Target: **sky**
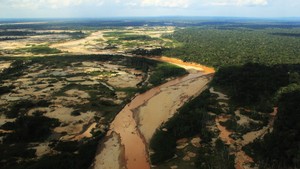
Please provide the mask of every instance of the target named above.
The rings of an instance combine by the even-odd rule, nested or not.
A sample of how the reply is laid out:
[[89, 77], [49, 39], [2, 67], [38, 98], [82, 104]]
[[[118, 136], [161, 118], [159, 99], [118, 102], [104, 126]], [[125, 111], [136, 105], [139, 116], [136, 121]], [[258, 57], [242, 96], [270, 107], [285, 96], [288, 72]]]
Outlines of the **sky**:
[[147, 16], [151, 17], [156, 16], [214, 16], [237, 17], [259, 17], [263, 18], [278, 17], [300, 17], [300, 0], [0, 0], [0, 18], [92, 18], [115, 17], [142, 17]]

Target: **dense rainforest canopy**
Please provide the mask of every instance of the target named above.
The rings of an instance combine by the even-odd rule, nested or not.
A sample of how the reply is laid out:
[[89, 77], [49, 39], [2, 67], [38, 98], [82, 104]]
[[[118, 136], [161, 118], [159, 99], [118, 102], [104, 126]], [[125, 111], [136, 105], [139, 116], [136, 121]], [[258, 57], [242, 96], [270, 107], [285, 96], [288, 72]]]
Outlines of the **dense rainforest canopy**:
[[300, 32], [300, 28], [288, 29], [279, 29], [275, 28], [261, 29], [257, 29], [241, 28], [237, 27], [233, 28], [226, 28], [200, 27], [196, 28], [177, 29], [174, 34], [164, 36], [180, 42], [182, 45], [174, 49], [169, 50], [165, 52], [166, 55], [180, 58], [186, 61], [192, 61], [216, 67], [236, 65], [241, 65], [250, 62], [272, 65], [277, 64], [287, 64], [300, 63], [300, 47], [299, 49], [300, 40], [299, 36]]

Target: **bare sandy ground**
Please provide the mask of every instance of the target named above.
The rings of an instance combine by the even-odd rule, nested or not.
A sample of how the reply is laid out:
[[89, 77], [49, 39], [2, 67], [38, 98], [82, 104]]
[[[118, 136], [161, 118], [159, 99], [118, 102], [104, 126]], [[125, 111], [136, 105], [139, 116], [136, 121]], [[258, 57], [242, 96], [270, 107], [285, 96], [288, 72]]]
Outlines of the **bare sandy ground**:
[[231, 117], [225, 116], [220, 116], [215, 119], [217, 127], [220, 131], [219, 138], [220, 136], [220, 138], [224, 143], [229, 145], [234, 143], [234, 140], [229, 136], [233, 133], [229, 131], [224, 126], [220, 125], [220, 122], [224, 122], [228, 120]]
[[39, 157], [44, 156], [42, 155], [48, 154], [51, 150], [49, 146], [48, 147], [48, 143], [44, 143], [40, 144], [37, 146], [33, 148], [36, 149], [36, 156]]
[[14, 132], [11, 130], [4, 130], [0, 129], [0, 134], [10, 133]]
[[241, 114], [240, 111], [241, 110], [237, 110], [236, 109], [235, 114], [238, 118], [239, 116], [239, 120], [236, 122], [240, 125], [242, 125], [246, 126], [247, 125], [251, 122], [257, 122], [255, 121], [250, 118], [246, 116]]
[[203, 71], [207, 74], [213, 73], [215, 72], [214, 68], [210, 67], [209, 67], [195, 63], [191, 62], [185, 62], [179, 59], [167, 57], [165, 56], [161, 57], [156, 60], [158, 60], [166, 62], [177, 65], [186, 69], [190, 71], [192, 70], [196, 70]]
[[135, 75], [129, 74], [125, 72], [121, 73], [119, 73], [118, 76], [112, 77], [111, 76], [108, 80], [108, 83], [109, 85], [121, 88], [134, 87], [136, 87], [138, 83], [140, 83], [142, 81], [142, 77], [136, 77]]
[[82, 112], [81, 115], [77, 116], [72, 116], [71, 114], [74, 110], [75, 109], [64, 107], [59, 107], [54, 109], [54, 111], [48, 112], [45, 115], [46, 117], [60, 119], [58, 120], [62, 123], [61, 126], [55, 128], [54, 131], [57, 133], [61, 133], [65, 132], [68, 134], [61, 138], [61, 140], [71, 140], [78, 136], [78, 138], [82, 138], [86, 136], [89, 137], [90, 132], [93, 128], [93, 126], [86, 131], [81, 137], [80, 134], [82, 131], [85, 124], [87, 124], [94, 119], [95, 113], [96, 112]]
[[100, 148], [101, 153], [97, 155], [96, 154], [95, 161], [93, 168], [96, 169], [118, 169], [125, 168], [125, 167], [120, 165], [122, 164], [120, 160], [121, 158], [122, 160], [121, 154], [122, 156], [122, 146], [120, 143], [120, 138], [116, 133], [112, 133], [107, 141], [104, 142], [104, 143]]
[[29, 36], [24, 39], [15, 40], [5, 41], [1, 41], [0, 44], [0, 49], [3, 50], [10, 50], [13, 52], [12, 50], [29, 47], [31, 45], [45, 45], [49, 43], [50, 42], [54, 43], [60, 41], [67, 39], [70, 39], [70, 36], [66, 35], [40, 35], [38, 36]]
[[84, 138], [88, 138], [92, 137], [92, 133], [91, 135], [92, 130], [96, 128], [97, 123], [92, 123], [94, 124], [91, 124], [87, 130], [81, 134], [75, 137], [73, 140], [80, 140]]
[[92, 50], [98, 43], [97, 40], [99, 39], [103, 39], [103, 31], [96, 31], [98, 32], [91, 33], [91, 35], [85, 38], [77, 40], [60, 43], [51, 45], [50, 47], [59, 49], [60, 50], [71, 53], [78, 54], [95, 54], [99, 53], [99, 52]]
[[273, 113], [269, 114], [271, 115], [271, 118], [267, 126], [266, 126], [260, 130], [256, 131], [250, 132], [244, 135], [243, 138], [242, 145], [246, 145], [252, 142], [257, 138], [262, 138], [269, 130], [271, 131], [273, 127], [274, 121], [277, 114], [277, 108], [274, 108], [274, 109]]
[[0, 61], [0, 72], [1, 72], [5, 69], [9, 68], [12, 62], [4, 61]]
[[90, 96], [87, 92], [78, 90], [76, 89], [71, 89], [73, 90], [69, 90], [65, 92], [68, 96], [78, 97], [79, 98], [86, 99], [90, 98]]
[[229, 99], [228, 96], [220, 92], [215, 91], [213, 87], [211, 89], [210, 87], [210, 91], [209, 89], [210, 93], [217, 94], [218, 96], [217, 100], [228, 100]]

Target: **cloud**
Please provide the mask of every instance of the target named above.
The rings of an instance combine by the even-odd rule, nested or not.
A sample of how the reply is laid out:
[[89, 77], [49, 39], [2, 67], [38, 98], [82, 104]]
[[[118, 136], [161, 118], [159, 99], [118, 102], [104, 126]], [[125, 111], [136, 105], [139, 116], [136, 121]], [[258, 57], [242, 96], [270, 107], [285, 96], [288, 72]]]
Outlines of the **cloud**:
[[213, 0], [211, 1], [207, 1], [206, 5], [219, 6], [263, 6], [268, 4], [268, 0]]
[[85, 4], [88, 4], [100, 6], [103, 5], [105, 0], [7, 0], [5, 5], [10, 7], [22, 9], [29, 9], [46, 8], [53, 8], [53, 9], [70, 7], [73, 6], [77, 6]]
[[52, 8], [60, 8], [74, 6], [85, 5], [83, 4], [94, 5], [101, 6], [103, 5], [105, 1], [103, 0], [44, 0], [46, 4], [47, 3], [50, 4]]
[[190, 6], [190, 0], [141, 0], [140, 4], [142, 4], [140, 5], [144, 7], [151, 6], [161, 7], [176, 8], [186, 8]]
[[14, 0], [8, 0], [8, 2], [7, 2], [11, 7], [16, 8], [28, 8], [35, 9], [39, 7], [39, 4], [33, 1], [27, 0], [18, 0], [20, 1]]
[[189, 8], [195, 6], [258, 6], [267, 5], [269, 0], [0, 0], [0, 6], [12, 7], [16, 9], [30, 9], [45, 8], [52, 9], [65, 8], [84, 5], [101, 6], [105, 4], [109, 4], [117, 6], [130, 6], [147, 8], [148, 7], [152, 7], [175, 8]]

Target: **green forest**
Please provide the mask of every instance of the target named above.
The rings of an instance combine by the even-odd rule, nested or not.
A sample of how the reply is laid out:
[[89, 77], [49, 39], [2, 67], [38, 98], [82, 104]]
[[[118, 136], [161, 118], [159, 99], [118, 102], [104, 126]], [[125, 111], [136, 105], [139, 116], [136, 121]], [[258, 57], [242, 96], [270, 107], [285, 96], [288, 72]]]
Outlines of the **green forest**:
[[164, 54], [168, 56], [177, 57], [186, 61], [193, 61], [218, 68], [224, 66], [241, 65], [250, 62], [270, 65], [279, 64], [289, 64], [300, 63], [300, 47], [299, 49], [300, 40], [299, 36], [300, 32], [300, 28], [286, 29], [271, 28], [267, 29], [232, 28], [226, 28], [202, 27], [197, 28], [193, 27], [194, 28], [177, 29], [174, 34], [166, 35], [164, 36], [181, 43], [182, 45], [174, 49], [167, 50]]
[[[165, 36], [182, 44], [174, 49], [165, 50], [164, 55], [180, 58], [186, 61], [194, 62], [215, 67], [217, 71], [214, 76], [211, 86], [228, 95], [230, 99], [229, 105], [236, 108], [241, 107], [252, 110], [254, 114], [249, 116], [256, 116], [254, 112], [258, 112], [269, 113], [273, 112], [274, 107], [278, 107], [278, 114], [275, 120], [273, 131], [269, 131], [264, 137], [257, 139], [243, 148], [246, 153], [254, 159], [261, 169], [266, 168], [278, 169], [295, 168], [300, 168], [300, 162], [299, 149], [300, 141], [300, 130], [298, 122], [300, 119], [299, 101], [300, 91], [300, 47], [299, 49], [300, 40], [299, 36], [300, 32], [300, 28], [257, 28], [253, 29], [244, 27], [219, 27], [215, 25], [214, 27], [210, 26], [197, 27], [182, 29], [177, 29], [174, 34], [165, 35]], [[223, 124], [228, 127], [232, 127], [229, 121]], [[176, 133], [182, 130], [175, 128]]]

